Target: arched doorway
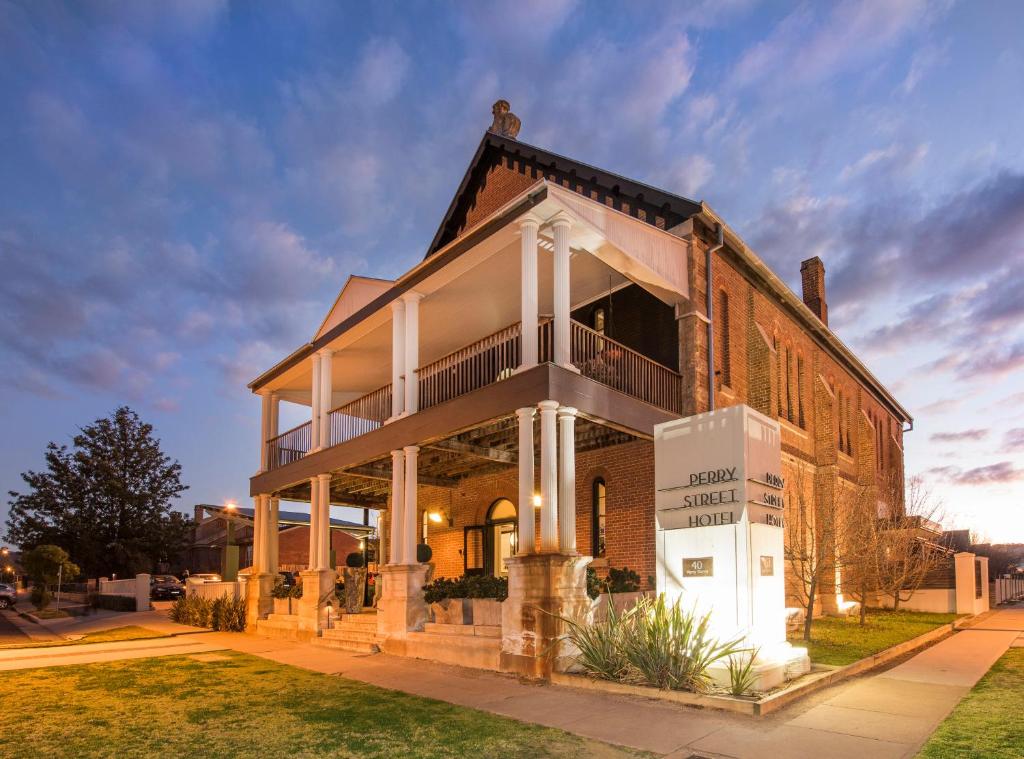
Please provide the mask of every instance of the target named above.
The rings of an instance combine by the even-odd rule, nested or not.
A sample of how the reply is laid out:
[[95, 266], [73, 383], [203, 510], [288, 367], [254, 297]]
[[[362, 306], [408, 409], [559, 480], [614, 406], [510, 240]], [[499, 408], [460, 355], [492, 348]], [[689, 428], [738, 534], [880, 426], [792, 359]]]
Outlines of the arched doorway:
[[480, 574], [495, 576], [507, 576], [506, 560], [516, 552], [518, 536], [517, 519], [517, 510], [515, 504], [507, 498], [499, 498], [492, 503], [487, 512], [485, 524], [466, 527], [464, 539], [464, 570], [467, 575]]

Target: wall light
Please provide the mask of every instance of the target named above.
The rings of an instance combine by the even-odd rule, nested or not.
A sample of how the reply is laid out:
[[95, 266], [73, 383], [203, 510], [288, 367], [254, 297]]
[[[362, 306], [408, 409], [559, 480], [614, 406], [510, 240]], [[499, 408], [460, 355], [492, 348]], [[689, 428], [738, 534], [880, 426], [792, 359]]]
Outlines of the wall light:
[[453, 527], [453, 520], [451, 516], [443, 510], [439, 509], [428, 512], [428, 520], [436, 524], [441, 524], [446, 520], [449, 527]]
[[233, 511], [237, 509], [237, 503], [230, 500], [225, 502], [224, 507], [226, 510]]
[[542, 499], [540, 494], [534, 494], [532, 500], [534, 508], [540, 508], [542, 504]]

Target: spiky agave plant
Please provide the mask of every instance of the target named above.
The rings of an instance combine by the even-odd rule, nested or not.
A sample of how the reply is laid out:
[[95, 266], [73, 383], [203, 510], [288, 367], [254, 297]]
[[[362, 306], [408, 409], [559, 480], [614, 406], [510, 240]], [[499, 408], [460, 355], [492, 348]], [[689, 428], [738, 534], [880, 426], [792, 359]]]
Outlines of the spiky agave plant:
[[759, 652], [759, 648], [742, 651], [728, 657], [727, 664], [730, 680], [730, 693], [734, 696], [741, 696], [750, 692], [757, 677], [753, 667]]
[[624, 655], [622, 641], [624, 630], [630, 626], [635, 615], [635, 607], [620, 613], [616, 610], [613, 598], [608, 600], [607, 615], [604, 619], [590, 623], [581, 620], [559, 617], [565, 627], [565, 632], [561, 639], [576, 649], [575, 660], [586, 673], [598, 678], [615, 681], [621, 681], [627, 678], [630, 665]]

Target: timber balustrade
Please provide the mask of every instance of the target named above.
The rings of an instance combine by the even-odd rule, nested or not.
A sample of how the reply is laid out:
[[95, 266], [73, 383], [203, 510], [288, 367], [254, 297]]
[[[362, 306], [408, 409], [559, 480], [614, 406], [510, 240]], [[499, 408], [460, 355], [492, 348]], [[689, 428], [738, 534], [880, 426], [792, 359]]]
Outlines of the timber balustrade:
[[272, 470], [284, 466], [300, 459], [308, 453], [311, 443], [311, 421], [306, 422], [267, 441], [268, 451], [268, 468]]
[[426, 409], [493, 383], [510, 376], [519, 365], [521, 324], [515, 323], [440, 359], [419, 368], [417, 372], [419, 395], [419, 409]]
[[[582, 375], [654, 406], [680, 414], [682, 379], [679, 374], [636, 351], [576, 321], [570, 321], [571, 359]], [[521, 347], [521, 323], [515, 323], [420, 368], [416, 371], [419, 399], [419, 409], [423, 410], [466, 394], [511, 376], [520, 363]], [[392, 386], [388, 385], [330, 411], [330, 445], [334, 446], [380, 428], [391, 413]], [[310, 421], [267, 441], [269, 468], [275, 469], [300, 459], [310, 451]], [[538, 324], [538, 353], [540, 363], [553, 361], [553, 324], [549, 318]]]
[[391, 383], [357, 399], [334, 409], [329, 413], [330, 425], [330, 445], [334, 446], [380, 428], [391, 413], [392, 403], [392, 388]]

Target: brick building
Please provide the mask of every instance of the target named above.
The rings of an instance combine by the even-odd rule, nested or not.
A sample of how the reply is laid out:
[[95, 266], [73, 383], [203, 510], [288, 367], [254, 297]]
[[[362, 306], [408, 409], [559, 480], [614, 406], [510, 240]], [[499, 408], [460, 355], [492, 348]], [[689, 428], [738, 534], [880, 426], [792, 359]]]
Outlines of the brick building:
[[[379, 510], [395, 584], [407, 580], [410, 597], [422, 583], [414, 545], [430, 544], [435, 575], [502, 574], [557, 556], [566, 572], [629, 566], [645, 579], [655, 574], [654, 471], [652, 432], [654, 424], [741, 402], [781, 421], [785, 478], [818, 502], [838, 503], [842, 492], [855, 489], [877, 500], [879, 511], [900, 508], [892, 483], [903, 481], [903, 431], [911, 416], [829, 328], [824, 264], [815, 257], [801, 263], [802, 296], [796, 296], [710, 207], [518, 141], [516, 132], [497, 126], [484, 136], [422, 262], [393, 282], [352, 277], [313, 339], [249, 385], [263, 400], [263, 460], [250, 488], [262, 513], [272, 516], [278, 498], [310, 500], [315, 521], [327, 502]], [[311, 421], [282, 433], [276, 428], [281, 401], [311, 406]], [[835, 604], [842, 588], [828, 588], [824, 605]]]

